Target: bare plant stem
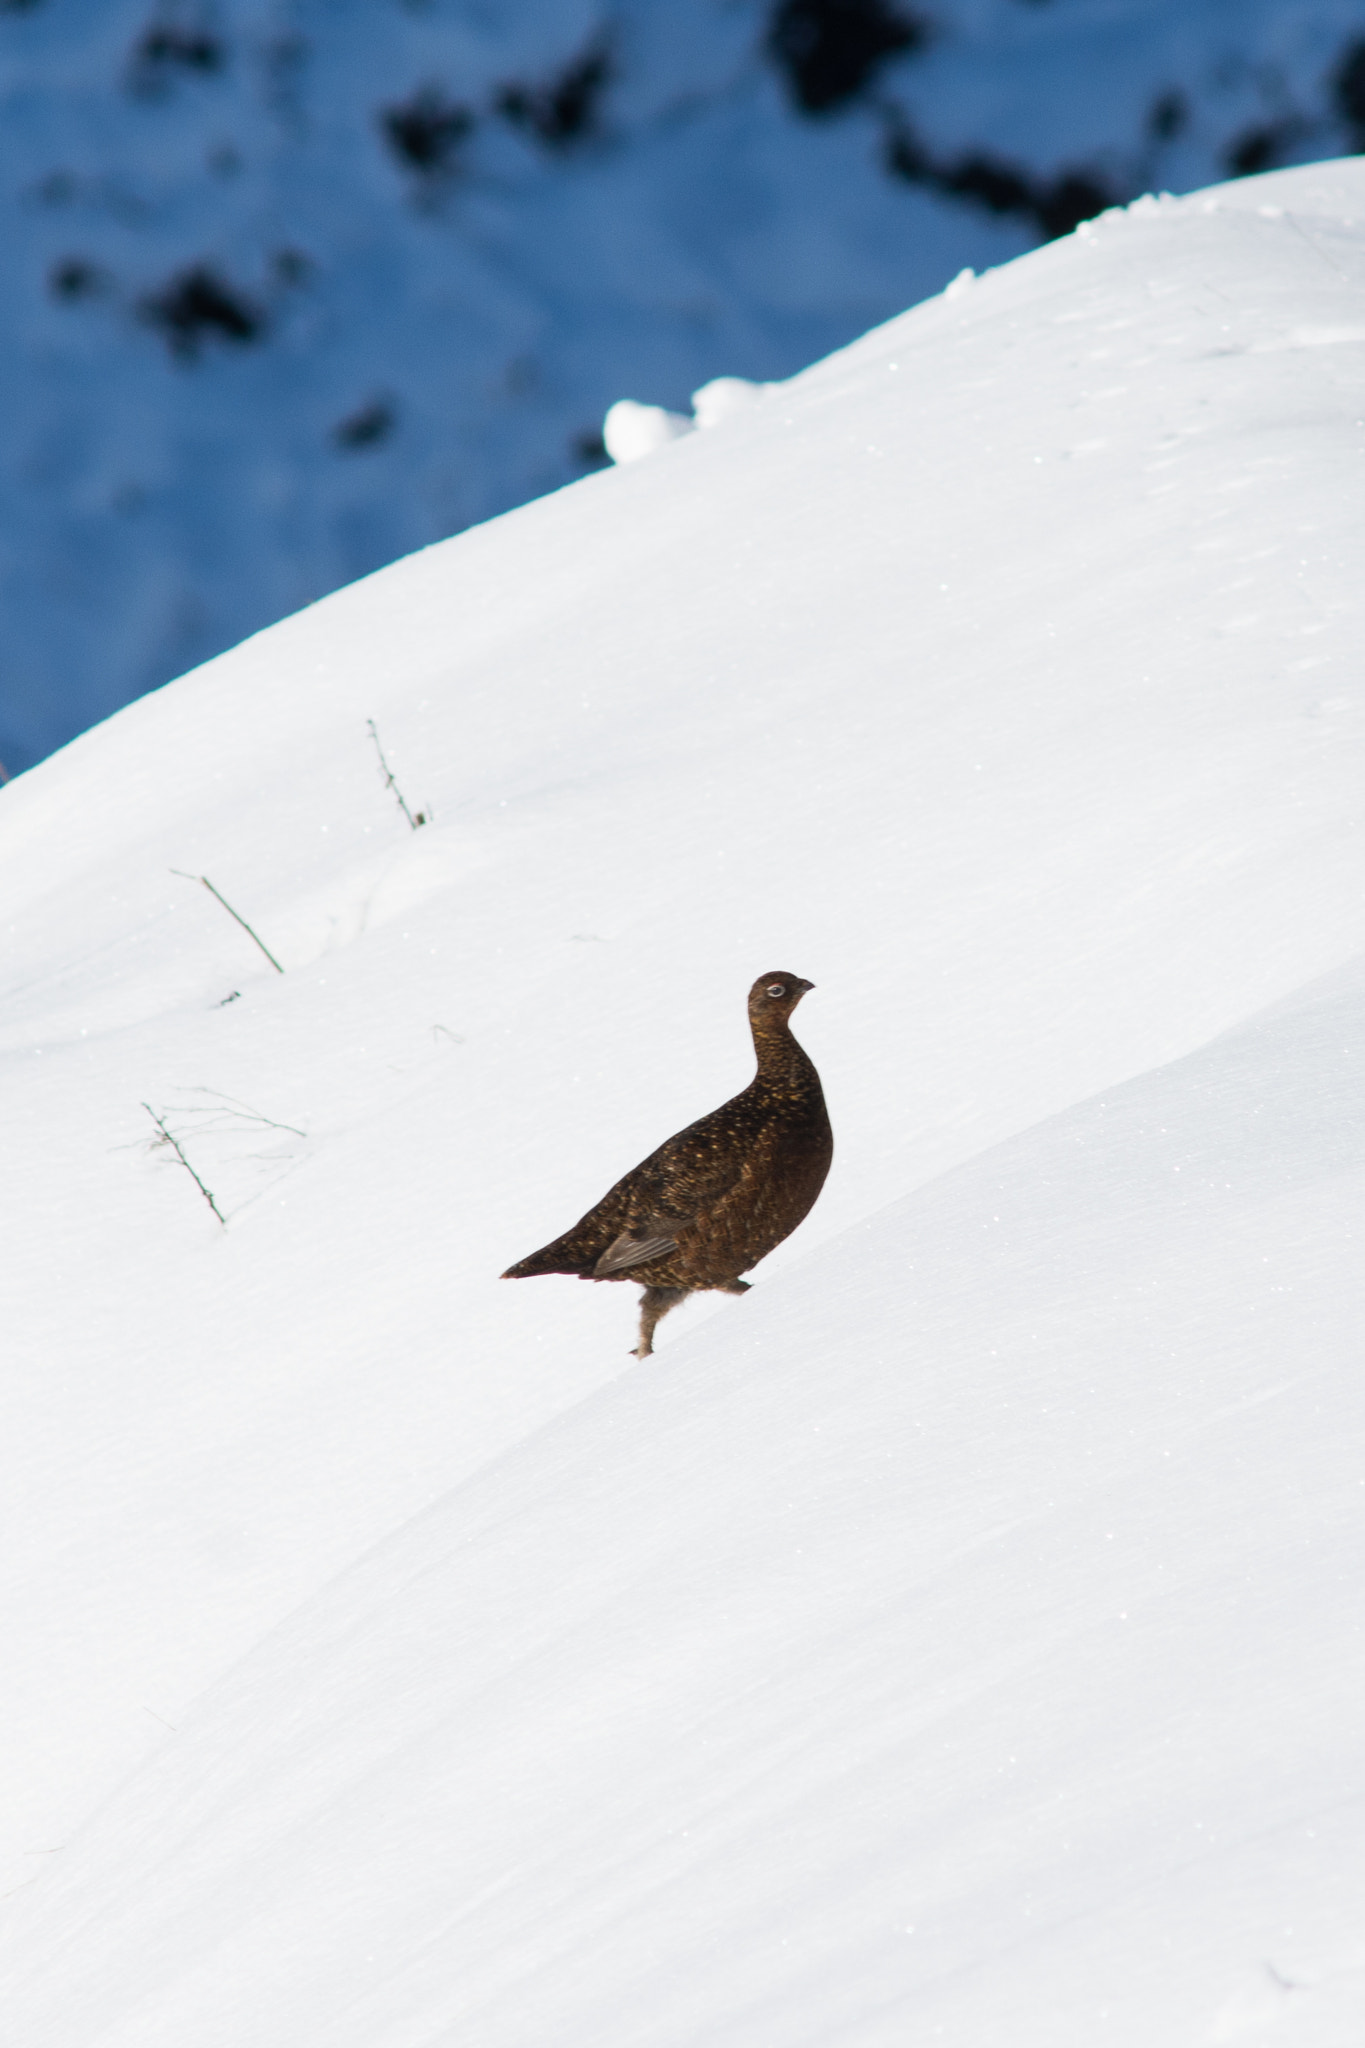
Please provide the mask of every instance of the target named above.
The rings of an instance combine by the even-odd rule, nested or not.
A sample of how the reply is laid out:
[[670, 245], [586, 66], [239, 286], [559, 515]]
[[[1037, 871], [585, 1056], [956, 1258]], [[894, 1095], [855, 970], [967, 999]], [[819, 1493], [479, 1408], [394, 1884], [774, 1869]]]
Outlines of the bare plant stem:
[[181, 1146], [162, 1118], [145, 1100], [142, 1105], [157, 1126], [163, 1140], [168, 1143], [187, 1172], [194, 1181], [221, 1225], [226, 1228], [226, 1220], [219, 1209], [213, 1195], [190, 1163]]
[[379, 738], [375, 722], [371, 719], [366, 722], [375, 746], [386, 786], [391, 789], [410, 827], [415, 831], [429, 820], [426, 812], [412, 813], [387, 762]]
[[277, 972], [283, 974], [285, 970], [250, 925], [235, 909], [205, 875], [195, 876], [179, 870], [170, 870], [181, 878], [198, 881], [209, 891], [248, 934]]
[[0, 761], [0, 786], [6, 783], [12, 778], [10, 772], [2, 761]]
[[[306, 1138], [308, 1134], [304, 1129], [286, 1124], [255, 1111], [249, 1106], [214, 1089], [200, 1086], [192, 1091], [215, 1097], [220, 1102], [228, 1105], [230, 1112], [245, 1120], [260, 1124]], [[188, 1113], [196, 1113], [196, 1109], [191, 1109]]]

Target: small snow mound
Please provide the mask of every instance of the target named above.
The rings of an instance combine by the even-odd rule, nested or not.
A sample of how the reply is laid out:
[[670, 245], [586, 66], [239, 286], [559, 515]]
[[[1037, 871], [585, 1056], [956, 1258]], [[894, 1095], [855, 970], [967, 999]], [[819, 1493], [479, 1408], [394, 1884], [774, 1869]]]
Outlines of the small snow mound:
[[943, 298], [950, 301], [959, 297], [966, 293], [976, 281], [976, 272], [970, 267], [966, 267], [957, 274], [944, 289]]
[[672, 413], [663, 408], [623, 399], [612, 405], [604, 418], [603, 439], [608, 454], [615, 463], [624, 464], [639, 460], [694, 430], [694, 422], [683, 415]]
[[604, 422], [603, 437], [608, 454], [618, 464], [632, 462], [699, 428], [709, 429], [749, 409], [765, 396], [770, 386], [731, 376], [715, 378], [692, 394], [693, 417], [672, 413], [661, 407], [621, 399], [609, 409]]
[[710, 381], [691, 396], [696, 427], [706, 429], [749, 409], [766, 395], [769, 386], [732, 376], [723, 376]]

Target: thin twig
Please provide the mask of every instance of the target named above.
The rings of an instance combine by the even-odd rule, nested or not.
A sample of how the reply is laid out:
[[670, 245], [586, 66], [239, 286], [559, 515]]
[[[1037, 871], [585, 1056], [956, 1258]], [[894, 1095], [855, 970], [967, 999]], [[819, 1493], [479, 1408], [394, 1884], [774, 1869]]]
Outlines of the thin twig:
[[403, 814], [414, 831], [428, 822], [428, 814], [420, 811], [414, 816], [405, 799], [384, 754], [374, 721], [369, 719], [367, 725], [375, 746], [386, 786], [392, 790]]
[[145, 1100], [142, 1105], [157, 1126], [163, 1139], [169, 1144], [184, 1167], [194, 1181], [221, 1225], [226, 1228], [226, 1221], [212, 1194], [188, 1160], [181, 1146], [162, 1118]]
[[285, 970], [250, 925], [223, 896], [206, 875], [195, 875], [172, 869], [172, 873], [182, 878], [198, 881], [210, 892], [249, 935], [277, 972], [283, 974]]
[[12, 779], [11, 773], [3, 762], [4, 761], [0, 761], [0, 785], [5, 784]]
[[[228, 1105], [229, 1111], [239, 1118], [285, 1131], [306, 1139], [308, 1134], [304, 1129], [272, 1119], [220, 1091], [197, 1083], [191, 1091], [214, 1097], [220, 1103]], [[205, 1106], [188, 1105], [180, 1113], [194, 1115], [210, 1115], [219, 1113]]]

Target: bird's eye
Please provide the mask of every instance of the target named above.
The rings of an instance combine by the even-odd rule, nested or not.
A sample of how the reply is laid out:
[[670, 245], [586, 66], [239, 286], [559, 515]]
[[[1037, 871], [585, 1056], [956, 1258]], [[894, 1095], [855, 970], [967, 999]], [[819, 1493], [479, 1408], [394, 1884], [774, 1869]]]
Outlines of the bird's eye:
[[766, 992], [770, 998], [780, 998], [784, 996], [786, 992], [785, 985], [778, 983], [767, 986]]

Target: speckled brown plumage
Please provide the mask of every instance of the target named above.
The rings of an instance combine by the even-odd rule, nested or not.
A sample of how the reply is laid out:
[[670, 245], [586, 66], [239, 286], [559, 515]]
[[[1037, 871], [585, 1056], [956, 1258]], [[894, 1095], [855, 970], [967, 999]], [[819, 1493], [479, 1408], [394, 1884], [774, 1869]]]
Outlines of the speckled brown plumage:
[[592, 1280], [643, 1282], [638, 1357], [648, 1356], [657, 1320], [691, 1291], [745, 1292], [748, 1284], [739, 1278], [789, 1235], [813, 1206], [828, 1172], [834, 1144], [818, 1073], [788, 1027], [791, 1012], [813, 984], [783, 971], [760, 976], [749, 992], [748, 1008], [758, 1070], [746, 1090], [671, 1138], [625, 1176], [563, 1236], [509, 1268], [505, 1279], [563, 1272]]

